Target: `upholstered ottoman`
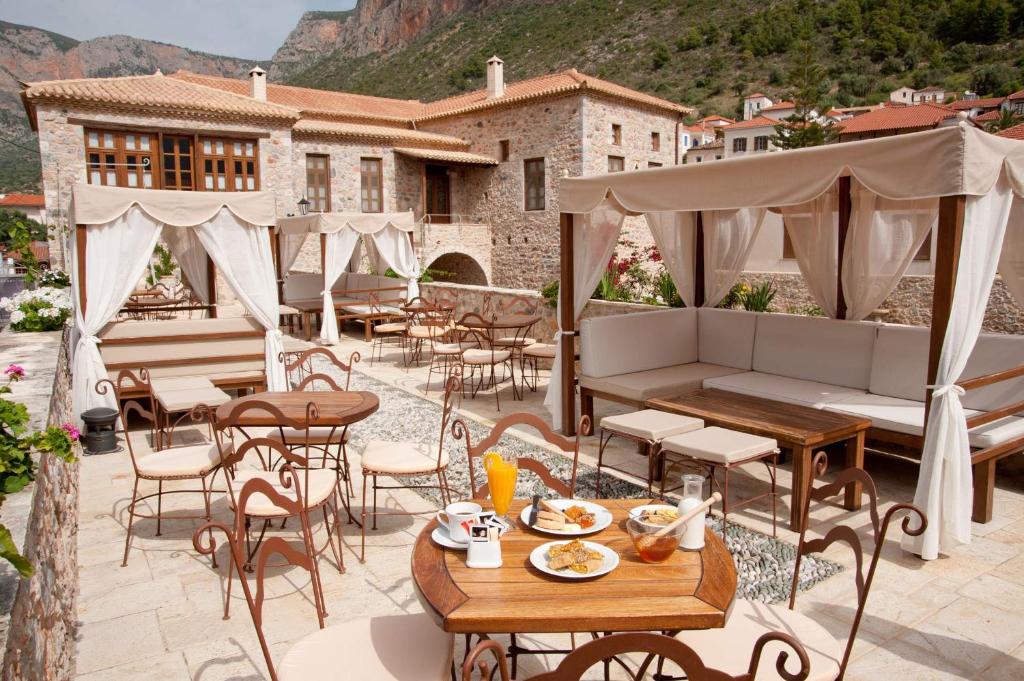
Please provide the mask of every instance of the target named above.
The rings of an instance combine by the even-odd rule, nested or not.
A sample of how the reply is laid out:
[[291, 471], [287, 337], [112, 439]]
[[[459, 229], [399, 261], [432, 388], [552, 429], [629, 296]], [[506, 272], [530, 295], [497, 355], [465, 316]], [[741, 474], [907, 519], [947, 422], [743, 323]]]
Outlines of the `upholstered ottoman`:
[[[616, 436], [637, 442], [643, 448], [643, 452], [648, 458], [648, 471], [647, 475], [648, 493], [650, 493], [655, 478], [661, 479], [661, 443], [665, 438], [701, 429], [705, 425], [701, 419], [650, 409], [620, 415], [601, 418], [598, 462], [597, 469], [597, 493], [600, 498], [601, 484], [601, 471], [605, 465], [603, 460], [605, 448], [612, 438]], [[623, 472], [629, 472], [610, 466], [606, 467]]]
[[[661, 451], [666, 463], [666, 471], [662, 478], [661, 493], [665, 494], [665, 477], [673, 465], [691, 465], [702, 471], [706, 470], [713, 485], [720, 489], [722, 496], [723, 520], [723, 538], [727, 527], [729, 474], [732, 469], [752, 462], [761, 461], [767, 467], [772, 482], [769, 493], [754, 496], [739, 502], [736, 507], [743, 506], [769, 495], [772, 501], [773, 536], [776, 536], [776, 509], [777, 505], [776, 472], [779, 450], [775, 439], [740, 432], [713, 426], [666, 437], [661, 441]], [[717, 473], [720, 468], [723, 472], [723, 483], [719, 485]]]

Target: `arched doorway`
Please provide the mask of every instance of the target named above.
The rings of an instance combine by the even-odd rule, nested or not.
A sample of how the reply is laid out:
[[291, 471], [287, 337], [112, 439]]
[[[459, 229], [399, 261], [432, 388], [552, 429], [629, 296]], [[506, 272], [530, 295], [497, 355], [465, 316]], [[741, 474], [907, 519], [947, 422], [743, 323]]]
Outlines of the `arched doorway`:
[[488, 284], [486, 275], [483, 269], [475, 259], [463, 253], [452, 252], [437, 257], [427, 268], [430, 272], [431, 277], [438, 281], [454, 283], [485, 286]]

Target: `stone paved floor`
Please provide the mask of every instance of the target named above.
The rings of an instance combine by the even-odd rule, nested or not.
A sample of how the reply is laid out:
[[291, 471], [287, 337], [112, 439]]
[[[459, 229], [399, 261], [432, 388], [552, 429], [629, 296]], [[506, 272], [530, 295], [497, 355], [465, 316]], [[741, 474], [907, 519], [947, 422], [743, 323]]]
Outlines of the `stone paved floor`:
[[[230, 621], [222, 620], [223, 570], [212, 571], [208, 559], [197, 555], [191, 546], [192, 521], [167, 521], [162, 537], [154, 537], [154, 522], [140, 520], [128, 567], [120, 568], [126, 506], [133, 478], [126, 453], [87, 458], [83, 463], [79, 544], [81, 597], [78, 672], [81, 680], [190, 679], [200, 681], [265, 679], [266, 672], [245, 606], [235, 588]], [[996, 518], [986, 526], [975, 526], [975, 541], [946, 558], [926, 563], [902, 552], [895, 536], [887, 543], [846, 679], [972, 679], [1002, 681], [1024, 678], [1024, 480], [1018, 475], [1004, 475], [996, 492]], [[410, 582], [409, 553], [424, 517], [381, 519], [380, 530], [369, 535], [367, 563], [358, 563], [358, 527], [344, 526], [346, 573], [342, 575], [327, 562], [321, 563], [330, 623], [372, 615], [418, 611], [419, 605]], [[266, 630], [274, 658], [279, 660], [291, 643], [317, 627], [308, 587], [295, 570], [276, 573], [270, 581]], [[855, 587], [849, 570], [800, 595], [798, 607], [845, 641], [853, 616]], [[886, 503], [912, 499], [916, 467], [899, 461], [869, 456], [868, 465]], [[357, 369], [412, 392], [422, 394], [426, 369], [403, 370], [394, 352], [371, 368], [366, 360]], [[486, 423], [497, 415], [492, 394], [463, 401], [463, 412]], [[757, 503], [737, 513], [737, 520], [752, 528], [771, 532], [770, 511]], [[502, 391], [502, 414], [523, 410], [544, 414], [540, 394], [530, 394], [524, 403], [513, 402], [508, 387]], [[381, 497], [381, 504], [430, 511], [421, 498], [407, 491]], [[754, 469], [732, 489], [739, 496], [764, 489], [764, 475]], [[639, 473], [644, 461], [629, 447], [613, 446], [611, 456]], [[336, 351], [343, 356], [356, 349], [367, 357], [369, 348], [354, 333], [343, 338]], [[849, 515], [827, 506], [813, 511], [812, 523]], [[586, 438], [582, 458], [593, 462], [597, 439]], [[849, 555], [836, 546], [826, 556], [849, 565]], [[213, 510], [220, 519], [231, 517], [222, 498]], [[867, 524], [866, 513], [853, 515], [853, 524], [863, 531]], [[789, 490], [788, 466], [780, 471], [780, 489]], [[614, 405], [598, 402], [598, 415], [619, 411]], [[780, 518], [788, 512], [789, 495], [781, 496]], [[796, 535], [780, 527], [780, 538], [793, 542]], [[539, 657], [521, 677], [545, 662]], [[143, 445], [144, 433], [135, 432], [132, 439]], [[189, 504], [189, 495], [181, 495], [180, 504]], [[431, 398], [438, 396], [436, 383]]]

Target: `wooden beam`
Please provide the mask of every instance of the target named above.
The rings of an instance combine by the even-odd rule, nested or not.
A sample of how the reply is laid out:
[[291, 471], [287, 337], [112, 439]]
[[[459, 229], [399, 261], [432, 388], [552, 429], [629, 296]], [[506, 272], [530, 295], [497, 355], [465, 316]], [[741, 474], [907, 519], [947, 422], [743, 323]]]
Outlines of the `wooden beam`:
[[[927, 380], [927, 385], [933, 385], [936, 379], [939, 360], [952, 306], [959, 263], [961, 242], [963, 233], [966, 197], [962, 195], [940, 198], [939, 214], [936, 232], [936, 254]], [[924, 427], [926, 430], [932, 398], [932, 389], [927, 389]]]
[[695, 307], [701, 307], [705, 301], [705, 268], [704, 245], [704, 226], [703, 222], [702, 211], [697, 211], [695, 225], [694, 273], [694, 303]]
[[217, 303], [217, 270], [211, 257], [207, 253], [207, 261], [206, 266], [208, 282], [208, 297], [210, 306], [209, 318], [216, 318], [218, 314]]
[[560, 339], [561, 347], [562, 399], [562, 419], [563, 433], [568, 436], [575, 435], [575, 345], [574, 282], [574, 215], [570, 213], [560, 213], [560, 252], [561, 256], [560, 271], [560, 327], [563, 333]]
[[847, 307], [842, 280], [843, 272], [843, 263], [845, 251], [845, 244], [849, 228], [852, 210], [851, 189], [851, 180], [849, 176], [838, 178], [838, 219], [837, 252], [838, 261], [836, 285], [836, 319], [847, 319]]
[[283, 302], [283, 277], [281, 257], [280, 239], [280, 235], [274, 227], [269, 227], [268, 232], [274, 265], [279, 302]]
[[82, 317], [84, 318], [87, 305], [86, 268], [87, 226], [83, 224], [76, 224], [76, 247], [78, 291]]
[[321, 233], [319, 237], [320, 245], [320, 256], [321, 274], [323, 282], [323, 290], [328, 289], [333, 283], [328, 284], [326, 280], [326, 234]]

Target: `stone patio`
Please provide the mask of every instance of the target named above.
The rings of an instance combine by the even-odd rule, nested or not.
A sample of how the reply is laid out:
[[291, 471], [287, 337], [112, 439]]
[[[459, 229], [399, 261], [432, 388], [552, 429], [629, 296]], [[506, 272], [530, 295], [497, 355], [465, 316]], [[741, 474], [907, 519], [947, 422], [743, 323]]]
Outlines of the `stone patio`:
[[[199, 681], [267, 679], [264, 663], [240, 589], [234, 589], [229, 621], [222, 620], [223, 568], [213, 572], [208, 558], [197, 555], [191, 544], [193, 521], [164, 521], [163, 537], [154, 537], [155, 522], [138, 520], [128, 567], [120, 568], [124, 539], [125, 507], [131, 495], [131, 465], [126, 452], [85, 458], [82, 463], [79, 545], [80, 574], [78, 676], [82, 680], [189, 679]], [[975, 528], [975, 542], [947, 558], [926, 563], [901, 551], [895, 530], [885, 549], [846, 679], [971, 679], [1005, 681], [1024, 678], [1024, 475], [1000, 474], [993, 522]], [[368, 533], [367, 563], [358, 563], [359, 531], [355, 525], [344, 526], [346, 574], [340, 574], [326, 558], [320, 562], [330, 623], [366, 616], [416, 611], [420, 608], [409, 577], [410, 548], [433, 508], [415, 493], [405, 490], [381, 495], [380, 503], [426, 512], [417, 518], [382, 518], [377, 532]], [[308, 582], [297, 570], [281, 570], [268, 582], [271, 596], [265, 605], [265, 631], [275, 660], [279, 660], [292, 642], [317, 628]], [[855, 589], [850, 569], [798, 596], [797, 607], [845, 640], [854, 614]], [[911, 500], [918, 467], [910, 463], [869, 455], [867, 464], [886, 503]], [[516, 410], [545, 415], [542, 392], [528, 393], [525, 402], [514, 402], [508, 385], [502, 389], [500, 415], [490, 392], [462, 401], [461, 414], [486, 424]], [[372, 367], [366, 359], [356, 369], [413, 394], [423, 395], [426, 367], [405, 371], [396, 350]], [[730, 520], [770, 534], [771, 522], [768, 504], [755, 504], [730, 515]], [[615, 443], [609, 456], [640, 475], [646, 466], [633, 447]], [[767, 478], [752, 466], [751, 476], [737, 475], [733, 493], [741, 496], [763, 490]], [[357, 350], [368, 359], [369, 347], [354, 330], [334, 348], [342, 358]], [[780, 519], [788, 515], [789, 466], [780, 469]], [[848, 515], [839, 507], [813, 507], [811, 524]], [[582, 460], [594, 464], [598, 441], [593, 436], [584, 440]], [[559, 659], [538, 657], [525, 663], [521, 676]], [[850, 554], [837, 545], [825, 557], [851, 566]], [[213, 507], [217, 518], [231, 518], [223, 497]], [[599, 416], [622, 411], [617, 405], [597, 402]], [[780, 524], [779, 539], [795, 543], [798, 537]], [[165, 508], [200, 502], [198, 497], [183, 496]], [[854, 515], [854, 525], [864, 531], [868, 524], [865, 513]], [[436, 378], [429, 398], [440, 398]], [[143, 443], [144, 433], [135, 431], [132, 442]], [[356, 472], [359, 452], [350, 450]], [[226, 561], [223, 545], [218, 556]]]

